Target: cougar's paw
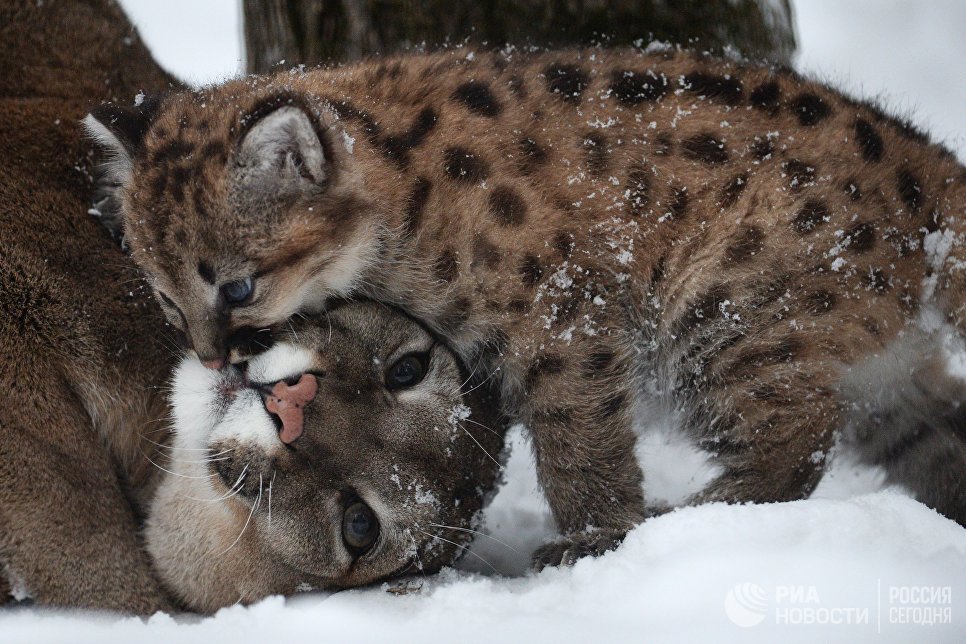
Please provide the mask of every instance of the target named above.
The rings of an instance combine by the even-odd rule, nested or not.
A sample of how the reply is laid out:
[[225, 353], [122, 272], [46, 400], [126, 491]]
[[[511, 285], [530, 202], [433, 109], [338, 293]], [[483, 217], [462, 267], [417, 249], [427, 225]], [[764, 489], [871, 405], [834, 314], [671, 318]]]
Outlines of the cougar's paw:
[[553, 542], [545, 544], [537, 549], [533, 556], [532, 565], [533, 569], [538, 572], [547, 567], [564, 566], [573, 565], [578, 559], [588, 556], [599, 556], [608, 551], [616, 549], [624, 540], [626, 533], [622, 531], [600, 530], [592, 532], [575, 533]]

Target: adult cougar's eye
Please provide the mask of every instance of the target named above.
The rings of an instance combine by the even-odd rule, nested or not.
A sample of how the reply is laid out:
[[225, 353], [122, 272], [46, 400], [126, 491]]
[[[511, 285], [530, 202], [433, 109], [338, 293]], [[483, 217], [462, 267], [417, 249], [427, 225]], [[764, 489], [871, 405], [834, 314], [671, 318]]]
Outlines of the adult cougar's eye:
[[249, 298], [253, 289], [253, 281], [251, 277], [226, 283], [219, 288], [227, 304], [240, 304]]
[[348, 548], [360, 554], [370, 548], [375, 541], [379, 533], [379, 523], [373, 511], [364, 502], [358, 501], [348, 506], [344, 513], [342, 523], [342, 536], [345, 543]]
[[412, 387], [421, 382], [425, 375], [425, 370], [424, 361], [417, 355], [411, 354], [402, 357], [395, 363], [391, 366], [386, 375], [386, 385], [388, 389], [392, 390]]

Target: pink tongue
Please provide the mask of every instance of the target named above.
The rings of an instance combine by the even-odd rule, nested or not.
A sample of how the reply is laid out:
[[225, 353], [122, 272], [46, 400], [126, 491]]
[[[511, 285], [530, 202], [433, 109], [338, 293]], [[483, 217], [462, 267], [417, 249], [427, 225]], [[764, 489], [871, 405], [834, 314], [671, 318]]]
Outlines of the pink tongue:
[[318, 390], [318, 384], [314, 376], [304, 373], [295, 385], [289, 385], [281, 381], [274, 385], [271, 395], [266, 398], [265, 406], [268, 411], [277, 415], [280, 419], [283, 426], [279, 436], [284, 444], [291, 444], [302, 435], [304, 421], [303, 410], [304, 406], [313, 400]]

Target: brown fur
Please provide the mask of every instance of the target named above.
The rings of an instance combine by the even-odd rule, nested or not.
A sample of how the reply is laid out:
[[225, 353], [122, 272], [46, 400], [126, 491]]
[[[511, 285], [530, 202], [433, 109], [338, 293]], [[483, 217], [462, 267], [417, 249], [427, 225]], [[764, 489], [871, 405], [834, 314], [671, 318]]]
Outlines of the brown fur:
[[4, 161], [0, 194], [0, 386], [8, 396], [0, 415], [0, 604], [14, 591], [4, 572], [23, 582], [36, 603], [48, 605], [148, 612], [171, 606], [156, 581], [137, 536], [138, 520], [154, 484], [153, 469], [143, 455], [155, 452], [148, 439], [163, 440], [166, 408], [158, 386], [169, 363], [157, 309], [132, 264], [87, 211], [92, 167], [88, 142], [82, 139], [78, 121], [94, 103], [114, 97], [130, 101], [140, 88], [167, 88], [170, 78], [154, 63], [117, 5], [108, 2], [34, 3], [0, 2], [0, 144]]
[[[297, 310], [318, 308], [326, 294], [356, 292], [401, 306], [445, 335], [461, 354], [501, 382], [509, 411], [530, 426], [542, 484], [561, 530], [574, 535], [563, 550], [598, 551], [601, 538], [578, 536], [590, 525], [618, 537], [647, 514], [632, 446], [631, 403], [645, 385], [682, 412], [686, 431], [726, 472], [692, 501], [775, 501], [802, 498], [814, 488], [842, 417], [836, 384], [850, 365], [881, 352], [930, 305], [962, 337], [966, 324], [966, 276], [963, 245], [966, 172], [949, 153], [903, 122], [789, 72], [680, 52], [582, 50], [524, 56], [456, 51], [248, 80], [164, 99], [144, 137], [130, 144], [121, 199], [133, 256], [171, 300], [168, 317], [183, 328], [202, 357], [242, 359], [255, 348], [233, 341], [244, 328], [273, 328]], [[292, 144], [254, 176], [245, 136], [285, 105], [302, 110], [320, 141]], [[218, 295], [217, 284], [253, 275], [257, 283], [253, 302], [233, 309]], [[956, 241], [941, 265], [930, 266], [922, 241], [935, 230]], [[300, 157], [320, 144], [327, 164], [317, 169]], [[203, 262], [218, 282], [204, 286], [196, 274]], [[925, 277], [937, 280], [929, 301], [919, 301]], [[555, 547], [541, 554], [542, 561], [571, 558]]]

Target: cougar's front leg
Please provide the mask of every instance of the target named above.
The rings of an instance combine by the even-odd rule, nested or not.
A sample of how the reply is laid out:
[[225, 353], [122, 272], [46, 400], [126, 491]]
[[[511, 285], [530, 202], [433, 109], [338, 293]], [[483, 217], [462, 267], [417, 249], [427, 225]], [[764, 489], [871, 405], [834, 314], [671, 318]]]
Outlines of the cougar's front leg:
[[[37, 604], [59, 607], [97, 609], [143, 614], [173, 608], [156, 579], [139, 537], [139, 527], [127, 497], [122, 492], [115, 467], [80, 404], [67, 396], [47, 395], [40, 403], [22, 402], [32, 413], [20, 414], [21, 406], [0, 411], [0, 549], [5, 567]], [[0, 579], [0, 591], [4, 590], [4, 580]]]
[[596, 555], [616, 547], [629, 529], [645, 518], [641, 471], [635, 456], [636, 438], [632, 430], [632, 379], [619, 349], [605, 342], [575, 340], [567, 349], [566, 355], [549, 350], [541, 353], [528, 368], [525, 379], [527, 418], [536, 457], [538, 476], [563, 539], [538, 549], [533, 563], [538, 569], [548, 565], [568, 564], [585, 555]]

